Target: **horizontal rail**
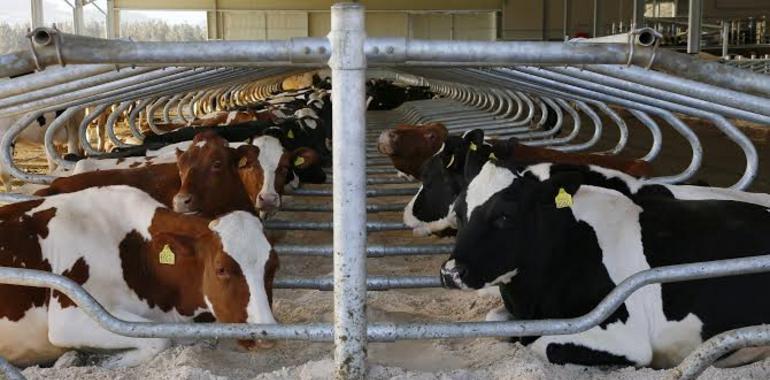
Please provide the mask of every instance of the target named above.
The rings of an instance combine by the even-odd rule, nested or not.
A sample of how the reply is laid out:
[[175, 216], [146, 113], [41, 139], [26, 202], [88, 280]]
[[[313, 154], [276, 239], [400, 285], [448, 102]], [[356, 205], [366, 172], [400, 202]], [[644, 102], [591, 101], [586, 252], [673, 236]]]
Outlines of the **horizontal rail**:
[[[367, 247], [367, 256], [372, 257], [406, 256], [421, 255], [440, 255], [451, 254], [454, 246], [451, 244], [429, 244], [427, 245], [393, 246], [375, 245], [371, 245]], [[333, 247], [328, 245], [320, 246], [296, 245], [279, 245], [275, 247], [276, 253], [280, 255], [293, 256], [312, 256], [333, 257]]]
[[[578, 318], [542, 320], [491, 322], [415, 323], [402, 324], [384, 323], [369, 324], [367, 338], [371, 341], [392, 341], [404, 339], [427, 339], [477, 337], [499, 337], [573, 334], [588, 330], [604, 321], [635, 291], [649, 284], [677, 282], [727, 276], [762, 273], [770, 271], [770, 254], [733, 259], [667, 266], [639, 272], [627, 278], [618, 285], [590, 312]], [[201, 338], [210, 337], [244, 339], [277, 339], [327, 341], [332, 341], [332, 325], [317, 323], [302, 325], [203, 324], [130, 322], [116, 318], [105, 310], [90, 294], [77, 283], [66, 277], [43, 271], [29, 269], [0, 267], [0, 283], [53, 289], [63, 293], [76, 303], [83, 311], [103, 328], [119, 335], [132, 337]]]
[[[265, 222], [265, 229], [282, 230], [304, 230], [331, 231], [333, 228], [333, 223], [329, 222], [303, 222], [280, 220], [269, 220]], [[411, 228], [402, 223], [390, 222], [367, 222], [367, 231], [372, 232], [408, 230]]]
[[[420, 276], [398, 277], [374, 276], [368, 276], [366, 280], [367, 291], [383, 291], [395, 289], [437, 288], [442, 287], [441, 281], [438, 276]], [[330, 291], [334, 290], [334, 278], [329, 276], [313, 278], [280, 278], [275, 280], [273, 287], [283, 289], [312, 289], [324, 291]]]
[[[280, 211], [295, 212], [333, 212], [333, 207], [328, 204], [288, 204], [281, 207]], [[368, 213], [389, 212], [398, 212], [403, 211], [407, 204], [384, 204], [382, 205], [367, 205], [366, 208]], [[0, 202], [2, 199], [0, 196]]]
[[[415, 195], [418, 189], [413, 187], [411, 188], [383, 189], [370, 189], [366, 191], [366, 197], [373, 197], [396, 196]], [[328, 189], [297, 189], [288, 194], [290, 195], [303, 196], [332, 196], [332, 190]]]

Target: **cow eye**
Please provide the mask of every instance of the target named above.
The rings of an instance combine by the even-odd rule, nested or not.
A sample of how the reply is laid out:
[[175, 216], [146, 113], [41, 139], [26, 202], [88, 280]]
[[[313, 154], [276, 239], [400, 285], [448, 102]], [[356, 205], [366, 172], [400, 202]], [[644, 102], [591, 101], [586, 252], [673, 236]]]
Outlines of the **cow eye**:
[[230, 277], [230, 275], [227, 270], [223, 267], [220, 267], [216, 269], [216, 274], [218, 278], [222, 279], [226, 279]]
[[212, 163], [212, 169], [217, 170], [221, 169], [222, 167], [222, 161], [218, 160], [217, 160]]

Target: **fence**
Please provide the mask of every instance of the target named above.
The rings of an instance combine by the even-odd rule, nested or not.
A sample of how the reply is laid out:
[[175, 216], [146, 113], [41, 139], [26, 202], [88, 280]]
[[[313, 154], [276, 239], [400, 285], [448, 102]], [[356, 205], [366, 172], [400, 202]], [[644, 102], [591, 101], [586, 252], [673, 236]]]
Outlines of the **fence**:
[[[142, 137], [134, 122], [144, 114], [152, 129], [157, 111], [166, 122], [175, 103], [178, 117], [183, 120], [210, 109], [212, 98], [222, 104], [246, 104], [271, 92], [281, 77], [328, 64], [333, 76], [333, 168], [332, 191], [300, 191], [296, 195], [333, 196], [333, 207], [296, 204], [289, 209], [333, 212], [332, 223], [304, 223], [272, 221], [267, 228], [333, 229], [333, 247], [294, 246], [278, 249], [283, 254], [314, 254], [334, 257], [334, 277], [311, 279], [278, 279], [278, 286], [334, 289], [335, 324], [283, 325], [172, 324], [130, 323], [112, 317], [78, 285], [52, 273], [0, 267], [0, 283], [53, 288], [66, 294], [103, 327], [118, 334], [136, 337], [201, 337], [334, 340], [337, 378], [363, 378], [365, 370], [366, 341], [491, 336], [516, 336], [577, 333], [597, 325], [637, 289], [648, 284], [770, 271], [770, 257], [766, 256], [658, 268], [636, 274], [619, 285], [591, 313], [571, 320], [389, 324], [366, 324], [366, 291], [399, 287], [439, 286], [436, 277], [366, 277], [366, 256], [446, 253], [450, 247], [366, 247], [366, 233], [405, 228], [397, 223], [367, 223], [367, 213], [394, 209], [366, 204], [367, 197], [412, 194], [415, 188], [367, 190], [367, 185], [390, 184], [388, 180], [367, 179], [367, 174], [394, 172], [368, 153], [364, 98], [366, 69], [377, 66], [392, 70], [400, 81], [428, 85], [447, 99], [431, 104], [410, 103], [398, 110], [410, 121], [442, 120], [455, 132], [481, 125], [500, 136], [522, 136], [531, 139], [528, 144], [548, 146], [567, 151], [590, 150], [605, 128], [596, 110], [608, 115], [620, 133], [613, 152], [620, 152], [627, 142], [627, 126], [609, 104], [626, 108], [650, 130], [654, 140], [644, 158], [655, 159], [661, 147], [660, 126], [649, 116], [658, 116], [686, 138], [692, 149], [690, 164], [683, 172], [657, 180], [674, 184], [692, 177], [701, 164], [702, 149], [696, 135], [676, 116], [681, 113], [709, 120], [743, 150], [746, 160], [745, 172], [733, 186], [743, 190], [756, 175], [757, 155], [752, 143], [725, 118], [738, 118], [765, 124], [770, 120], [770, 77], [712, 62], [705, 62], [659, 48], [650, 30], [634, 31], [639, 38], [629, 38], [630, 43], [433, 41], [365, 37], [363, 6], [345, 3], [332, 6], [332, 30], [328, 38], [299, 38], [286, 41], [135, 42], [92, 39], [40, 28], [32, 32], [29, 50], [0, 56], [0, 76], [16, 75], [51, 65], [73, 65], [0, 83], [0, 116], [22, 115], [0, 141], [0, 163], [15, 177], [31, 183], [49, 183], [55, 177], [23, 172], [14, 165], [10, 149], [15, 137], [44, 111], [72, 107], [47, 130], [46, 151], [65, 165], [52, 148], [53, 133], [80, 108], [96, 106], [89, 119], [105, 112], [118, 113], [134, 106], [128, 120], [133, 134]], [[686, 360], [679, 372], [682, 379], [695, 377], [726, 347], [731, 349], [767, 341], [765, 328], [750, 328], [728, 333], [703, 346], [704, 355]], [[565, 137], [554, 138], [545, 130], [530, 130], [529, 123], [543, 128], [549, 108], [556, 113], [559, 126], [570, 116], [573, 130]], [[581, 127], [578, 112], [588, 115], [595, 131], [588, 142], [573, 142]], [[80, 137], [90, 154], [100, 155], [85, 139], [87, 120], [80, 124]], [[125, 144], [114, 134], [115, 115], [108, 120], [108, 137], [117, 145]], [[455, 112], [435, 106], [448, 101], [464, 107]], [[16, 201], [26, 198], [19, 194], [1, 194], [0, 201]], [[0, 362], [8, 377], [15, 376], [10, 367]], [[112, 73], [116, 65], [131, 66]], [[646, 70], [651, 67], [668, 73]]]

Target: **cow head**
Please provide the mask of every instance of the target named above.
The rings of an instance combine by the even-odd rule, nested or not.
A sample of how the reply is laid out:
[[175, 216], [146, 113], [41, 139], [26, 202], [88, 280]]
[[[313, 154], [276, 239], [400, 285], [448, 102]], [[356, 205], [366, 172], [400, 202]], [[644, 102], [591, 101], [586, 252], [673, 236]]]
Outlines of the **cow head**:
[[317, 151], [311, 148], [305, 147], [301, 147], [293, 150], [291, 155], [292, 169], [291, 177], [295, 177], [301, 183], [323, 184], [326, 180], [326, 175], [321, 165], [321, 158]]
[[554, 201], [562, 189], [573, 196], [579, 186], [579, 181], [574, 178], [572, 173], [566, 173], [558, 178], [542, 180], [535, 175], [520, 168], [506, 168], [495, 162], [487, 162], [458, 198], [455, 208], [459, 227], [455, 247], [451, 256], [441, 267], [440, 272], [443, 285], [448, 288], [467, 289], [476, 289], [508, 283], [521, 272], [536, 270], [540, 264], [548, 260], [549, 247], [562, 243], [553, 237], [561, 235], [566, 222], [575, 221], [568, 207], [559, 208]]
[[285, 151], [279, 140], [271, 136], [261, 136], [253, 140], [253, 148], [247, 147], [240, 147], [238, 152], [242, 154], [238, 164], [238, 169], [243, 183], [256, 208], [263, 216], [267, 216], [277, 211], [281, 204], [281, 194], [288, 179], [292, 164], [291, 153]]
[[[208, 131], [197, 134], [190, 146], [184, 153], [177, 149], [176, 153], [181, 185], [179, 190], [173, 199], [173, 210], [182, 213], [192, 213], [199, 212], [204, 215], [213, 216], [232, 210], [231, 205], [242, 200], [248, 203], [247, 196], [237, 170], [237, 156], [235, 150], [230, 148], [228, 142], [212, 131]], [[247, 209], [239, 206], [234, 209]]]
[[440, 123], [421, 125], [400, 125], [395, 128], [386, 130], [379, 135], [377, 148], [379, 152], [390, 157], [395, 168], [416, 178], [420, 177], [420, 168], [424, 162], [437, 152], [447, 138], [447, 129]]
[[421, 175], [423, 184], [418, 192], [408, 204], [404, 212], [404, 223], [413, 228], [414, 235], [421, 236], [432, 234], [442, 236], [454, 234], [457, 226], [453, 206], [457, 197], [471, 179], [476, 176], [482, 165], [488, 161], [491, 156], [492, 146], [484, 141], [484, 133], [480, 130], [475, 130], [465, 133], [462, 137], [456, 136], [449, 136], [440, 150], [423, 165]]
[[[277, 258], [263, 232], [263, 226], [258, 218], [247, 212], [236, 211], [212, 221], [209, 225], [210, 230], [216, 234], [219, 244], [204, 255], [202, 289], [206, 304], [218, 322], [230, 323], [276, 324], [271, 309], [272, 283], [278, 266]], [[241, 340], [239, 344], [248, 349], [271, 346], [262, 342]]]

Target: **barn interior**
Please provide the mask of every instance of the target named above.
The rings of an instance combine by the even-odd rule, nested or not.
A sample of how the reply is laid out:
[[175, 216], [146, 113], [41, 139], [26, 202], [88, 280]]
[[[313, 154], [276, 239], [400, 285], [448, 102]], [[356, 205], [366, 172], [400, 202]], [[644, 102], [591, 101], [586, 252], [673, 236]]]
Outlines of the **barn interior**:
[[[59, 290], [85, 309], [97, 324], [120, 335], [175, 338], [175, 345], [132, 369], [101, 367], [104, 352], [74, 355], [50, 365], [14, 366], [0, 356], [0, 377], [39, 379], [295, 379], [360, 378], [383, 379], [737, 379], [770, 377], [770, 360], [761, 360], [733, 368], [713, 367], [715, 360], [740, 348], [769, 345], [767, 326], [744, 327], [698, 343], [682, 362], [666, 368], [627, 365], [600, 366], [548, 363], [511, 337], [570, 334], [597, 326], [635, 291], [649, 284], [770, 271], [770, 257], [761, 252], [739, 259], [651, 269], [628, 278], [589, 312], [566, 319], [488, 321], [493, 312], [505, 307], [498, 290], [461, 291], [447, 289], [438, 272], [454, 249], [455, 236], [440, 236], [408, 224], [403, 211], [425, 183], [398, 170], [380, 146], [383, 134], [399, 125], [442, 124], [450, 135], [462, 136], [478, 129], [487, 137], [565, 153], [592, 153], [650, 165], [646, 181], [663, 184], [691, 184], [770, 194], [770, 44], [766, 21], [770, 4], [761, 0], [366, 0], [339, 4], [331, 0], [21, 0], [30, 30], [13, 50], [0, 53], [0, 132], [0, 166], [7, 176], [0, 206], [41, 199], [33, 193], [77, 169], [69, 152], [81, 159], [112, 160], [156, 137], [218, 112], [230, 122], [235, 113], [254, 104], [278, 104], [286, 96], [312, 103], [304, 94], [317, 93], [329, 102], [328, 129], [323, 183], [304, 183], [283, 193], [280, 209], [264, 221], [265, 231], [280, 259], [272, 310], [278, 325], [195, 324], [195, 328], [112, 320], [79, 285], [19, 268], [0, 267], [0, 284], [30, 286]], [[198, 21], [195, 38], [140, 34], [138, 24], [147, 25], [163, 18]], [[254, 352], [244, 351], [233, 339], [258, 337], [277, 342], [275, 347]], [[52, 20], [51, 1], [65, 4], [66, 15]], [[52, 122], [44, 115], [58, 111]]]

